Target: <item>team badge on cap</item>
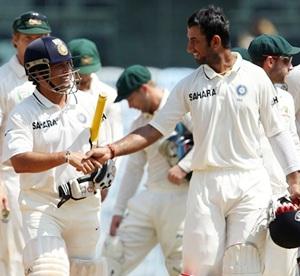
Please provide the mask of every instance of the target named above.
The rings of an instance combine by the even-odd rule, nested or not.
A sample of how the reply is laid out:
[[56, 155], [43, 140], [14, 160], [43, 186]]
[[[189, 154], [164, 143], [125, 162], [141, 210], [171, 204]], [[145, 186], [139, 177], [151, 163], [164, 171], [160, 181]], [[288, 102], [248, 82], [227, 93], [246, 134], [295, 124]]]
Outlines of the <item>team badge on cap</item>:
[[239, 85], [236, 90], [238, 95], [243, 96], [247, 93], [247, 87], [244, 85]]
[[31, 18], [28, 20], [28, 25], [35, 26], [41, 25], [42, 23], [43, 22], [39, 19]]
[[53, 43], [57, 46], [57, 50], [60, 55], [64, 56], [68, 55], [68, 49], [62, 40], [61, 40], [57, 38], [53, 40]]
[[93, 60], [92, 57], [88, 56], [84, 56], [82, 57], [81, 58], [81, 64], [84, 65], [88, 65], [92, 64]]

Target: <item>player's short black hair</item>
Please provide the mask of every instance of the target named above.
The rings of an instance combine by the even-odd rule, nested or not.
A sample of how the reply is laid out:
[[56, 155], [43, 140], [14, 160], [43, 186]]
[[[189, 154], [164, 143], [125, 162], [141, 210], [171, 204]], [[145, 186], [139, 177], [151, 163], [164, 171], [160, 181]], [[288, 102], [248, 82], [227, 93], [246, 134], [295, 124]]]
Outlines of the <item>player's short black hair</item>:
[[223, 11], [220, 7], [216, 7], [211, 5], [206, 8], [201, 9], [193, 13], [188, 19], [187, 24], [189, 28], [193, 26], [199, 26], [200, 30], [206, 37], [208, 43], [210, 44], [211, 40], [214, 35], [219, 35], [221, 39], [223, 48], [230, 48], [230, 40], [229, 25], [229, 21], [227, 20]]

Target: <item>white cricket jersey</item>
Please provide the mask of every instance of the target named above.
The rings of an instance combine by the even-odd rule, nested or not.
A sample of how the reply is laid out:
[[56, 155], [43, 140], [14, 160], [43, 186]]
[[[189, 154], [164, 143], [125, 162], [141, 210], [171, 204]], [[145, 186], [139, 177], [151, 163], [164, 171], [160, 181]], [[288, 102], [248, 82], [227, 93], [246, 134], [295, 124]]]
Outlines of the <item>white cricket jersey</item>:
[[169, 132], [186, 112], [191, 112], [193, 128], [194, 150], [192, 165], [192, 170], [204, 170], [216, 168], [229, 168], [254, 169], [262, 166], [260, 143], [260, 137], [259, 120], [263, 124], [266, 135], [270, 137], [275, 135], [282, 131], [283, 127], [277, 105], [275, 90], [270, 80], [262, 68], [242, 59], [240, 55], [236, 53], [237, 59], [231, 71], [227, 72], [224, 76], [217, 73], [207, 65], [202, 65], [194, 72], [181, 81], [173, 90], [164, 108], [155, 116], [150, 124], [164, 134]]
[[[285, 174], [273, 152], [272, 148], [262, 129], [262, 138], [261, 143], [263, 156], [263, 160], [264, 166], [269, 174], [272, 188], [274, 194], [281, 194], [285, 192], [288, 185], [286, 182], [286, 178]], [[295, 144], [299, 154], [300, 154], [300, 147], [299, 138], [297, 134], [295, 122], [295, 115], [294, 102], [292, 96], [287, 92], [278, 87], [275, 87], [276, 89], [278, 100], [278, 107], [281, 115], [283, 119], [285, 129], [289, 131], [292, 135], [293, 140]]]
[[293, 68], [289, 73], [286, 78], [287, 88], [288, 86], [288, 92], [293, 96], [295, 109], [296, 121], [296, 125], [298, 134], [300, 137], [300, 65], [298, 65], [294, 67]]
[[123, 134], [122, 119], [122, 115], [121, 104], [119, 103], [114, 103], [114, 101], [117, 96], [117, 91], [113, 88], [101, 81], [99, 79], [95, 73], [92, 73], [91, 76], [92, 79], [90, 89], [83, 92], [88, 93], [89, 93], [94, 96], [97, 100], [99, 94], [107, 96], [107, 100], [105, 110], [105, 114], [106, 114], [110, 124], [112, 131], [113, 139], [114, 141], [119, 139], [122, 138]]
[[[134, 195], [136, 191], [144, 173], [144, 168], [147, 163], [147, 178], [145, 186], [150, 189], [156, 189], [168, 191], [173, 190], [187, 190], [188, 183], [186, 182], [180, 185], [176, 185], [170, 182], [167, 177], [170, 166], [164, 156], [159, 151], [159, 147], [163, 141], [169, 137], [163, 137], [153, 144], [142, 150], [132, 154], [128, 158], [126, 164], [125, 172], [122, 179], [117, 198], [114, 211], [114, 214], [122, 215], [126, 209], [128, 200]], [[152, 115], [145, 113], [141, 113], [139, 117], [132, 123], [131, 130], [133, 130], [148, 123], [152, 119]], [[166, 102], [169, 92], [170, 91], [164, 90], [163, 97], [156, 112], [162, 108]], [[174, 130], [172, 129], [169, 134]]]
[[[17, 104], [30, 95], [31, 95], [35, 88], [35, 87], [32, 83], [28, 81], [28, 77], [26, 75], [24, 67], [20, 64], [15, 54], [7, 63], [0, 67], [0, 130], [0, 156], [2, 153], [2, 148], [4, 133], [9, 113], [15, 106]], [[1, 166], [1, 170], [7, 170], [10, 168], [6, 166]], [[11, 171], [13, 169], [10, 167]]]
[[[8, 121], [4, 144], [2, 161], [6, 161], [18, 154], [28, 152], [37, 152], [48, 153], [64, 151], [68, 150], [72, 151], [87, 152], [90, 148], [89, 140], [91, 123], [94, 114], [93, 103], [94, 98], [87, 94], [82, 92], [78, 92], [68, 96], [68, 101], [65, 107], [61, 108], [58, 105], [54, 104], [36, 90], [32, 95], [16, 106], [12, 112]], [[38, 173], [24, 173], [20, 174], [20, 180], [21, 190], [37, 189], [58, 199], [57, 190], [58, 185], [65, 183], [71, 179], [83, 175], [72, 166], [67, 163], [52, 169]], [[107, 144], [111, 139], [111, 135], [107, 120], [103, 120], [100, 131], [99, 144]]]

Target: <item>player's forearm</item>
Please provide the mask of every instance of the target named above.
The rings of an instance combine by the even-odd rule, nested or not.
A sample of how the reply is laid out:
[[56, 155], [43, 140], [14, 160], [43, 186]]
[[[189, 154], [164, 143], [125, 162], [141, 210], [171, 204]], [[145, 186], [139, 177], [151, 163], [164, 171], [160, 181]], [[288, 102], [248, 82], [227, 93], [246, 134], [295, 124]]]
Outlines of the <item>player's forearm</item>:
[[145, 148], [159, 139], [162, 135], [160, 132], [150, 125], [148, 124], [144, 126], [137, 129], [126, 136], [122, 139], [112, 144], [113, 152], [114, 157], [119, 156], [130, 154], [136, 152]]
[[17, 154], [11, 158], [11, 162], [13, 166], [15, 171], [18, 173], [36, 173], [48, 170], [66, 163], [66, 152], [45, 153], [33, 152], [27, 152], [25, 153]]

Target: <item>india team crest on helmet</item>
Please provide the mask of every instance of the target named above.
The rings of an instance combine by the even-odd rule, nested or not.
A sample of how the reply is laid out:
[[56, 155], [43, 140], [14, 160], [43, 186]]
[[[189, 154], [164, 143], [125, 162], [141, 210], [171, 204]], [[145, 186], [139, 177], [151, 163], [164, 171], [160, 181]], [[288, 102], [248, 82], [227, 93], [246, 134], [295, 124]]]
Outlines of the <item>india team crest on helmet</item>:
[[236, 90], [238, 95], [240, 96], [244, 96], [247, 92], [248, 91], [246, 86], [244, 85], [241, 85], [237, 86]]
[[63, 41], [57, 38], [53, 40], [53, 43], [57, 46], [57, 50], [60, 55], [64, 56], [68, 55], [69, 52], [67, 47]]

